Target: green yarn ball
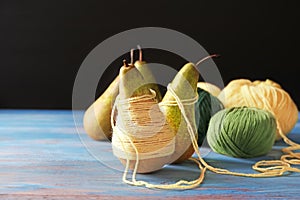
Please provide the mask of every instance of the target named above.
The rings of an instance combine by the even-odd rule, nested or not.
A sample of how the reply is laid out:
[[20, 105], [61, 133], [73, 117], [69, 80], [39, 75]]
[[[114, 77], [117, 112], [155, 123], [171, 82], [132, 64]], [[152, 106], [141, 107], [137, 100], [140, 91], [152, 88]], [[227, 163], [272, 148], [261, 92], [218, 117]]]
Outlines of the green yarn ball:
[[195, 116], [197, 128], [198, 136], [198, 141], [197, 141], [199, 148], [202, 144], [204, 139], [205, 139], [211, 117], [216, 113], [224, 108], [223, 104], [218, 99], [218, 98], [212, 95], [208, 92], [200, 88], [197, 88], [198, 98], [198, 100], [195, 105]]
[[215, 114], [211, 119], [207, 133], [207, 137], [208, 143], [212, 150], [218, 153], [234, 157], [247, 158], [256, 157], [261, 156], [267, 154], [271, 150], [273, 145], [275, 141], [276, 133], [276, 121], [274, 116], [270, 112], [256, 108], [242, 107], [234, 107], [232, 108], [224, 109]]

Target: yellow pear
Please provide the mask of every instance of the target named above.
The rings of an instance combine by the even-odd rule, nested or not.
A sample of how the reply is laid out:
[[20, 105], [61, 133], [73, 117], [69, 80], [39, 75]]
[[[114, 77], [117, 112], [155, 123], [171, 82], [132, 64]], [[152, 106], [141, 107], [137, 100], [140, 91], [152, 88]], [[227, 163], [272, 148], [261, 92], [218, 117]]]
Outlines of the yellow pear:
[[[83, 122], [84, 128], [88, 135], [95, 140], [110, 140], [112, 136], [112, 130], [110, 118], [111, 118], [112, 107], [119, 92], [119, 85], [120, 79], [118, 75], [114, 80], [104, 92], [86, 111], [84, 115], [84, 118]], [[129, 65], [124, 62], [124, 66], [122, 67], [129, 69], [133, 67], [132, 65]]]

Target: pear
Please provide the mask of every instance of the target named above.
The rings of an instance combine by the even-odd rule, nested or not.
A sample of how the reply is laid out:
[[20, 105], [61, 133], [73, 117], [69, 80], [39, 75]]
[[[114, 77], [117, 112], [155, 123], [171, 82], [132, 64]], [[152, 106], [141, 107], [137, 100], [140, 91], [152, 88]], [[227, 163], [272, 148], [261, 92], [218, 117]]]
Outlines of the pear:
[[[133, 144], [143, 144], [136, 147], [139, 153], [147, 153], [158, 148], [154, 143], [149, 143], [155, 137], [160, 139], [160, 136], [164, 139], [167, 133], [171, 141], [174, 136], [174, 134], [169, 126], [165, 126], [161, 129], [157, 131], [151, 131], [156, 128], [151, 126], [152, 118], [151, 120], [150, 112], [157, 112], [159, 117], [164, 118], [163, 113], [160, 111], [157, 100], [154, 96], [150, 101], [154, 104], [149, 104], [149, 102], [138, 102], [140, 103], [146, 103], [141, 106], [143, 109], [143, 114], [150, 116], [142, 118], [145, 121], [141, 121], [140, 113], [135, 107], [133, 103], [129, 101], [128, 105], [122, 102], [128, 102], [128, 98], [134, 99], [146, 95], [153, 95], [151, 89], [140, 72], [137, 68], [127, 68], [121, 67], [120, 72], [119, 95], [116, 102], [118, 115], [116, 117], [115, 122], [119, 129], [125, 132], [126, 134], [131, 140]], [[112, 137], [112, 143], [114, 155], [118, 157], [121, 163], [125, 166], [127, 162], [124, 151], [133, 156], [129, 157], [129, 169], [133, 170], [136, 163], [135, 151], [128, 141], [124, 140], [114, 133]], [[137, 170], [138, 173], [149, 173], [161, 169], [166, 164], [167, 164], [173, 151], [167, 155], [166, 155], [140, 159]], [[123, 149], [125, 145], [121, 142], [126, 142], [128, 149]], [[148, 147], [149, 148], [144, 148], [143, 143], [148, 143]], [[143, 128], [148, 128], [148, 132], [143, 133]], [[149, 134], [149, 128], [151, 128], [150, 135], [142, 135], [145, 134]], [[128, 122], [128, 117], [130, 117], [129, 125]], [[162, 134], [160, 135], [154, 135], [156, 134]], [[157, 144], [159, 145], [159, 140]]]
[[[175, 151], [171, 158], [171, 162], [179, 163], [191, 157], [194, 152], [194, 149], [192, 145], [190, 136], [187, 129], [187, 125], [184, 119], [178, 106], [168, 106], [163, 104], [174, 101], [176, 100], [168, 90], [162, 100], [161, 109], [165, 116], [166, 120], [169, 124], [176, 134], [175, 138], [176, 142], [175, 147]], [[181, 69], [170, 84], [174, 91], [181, 100], [194, 98], [197, 94], [197, 83], [199, 78], [199, 74], [194, 64], [192, 63], [186, 63]], [[194, 133], [197, 133], [195, 118], [195, 107], [194, 103], [189, 105], [185, 105], [185, 111], [188, 118], [191, 123]], [[197, 135], [194, 136], [197, 138]]]
[[137, 97], [142, 95], [151, 94], [151, 92], [149, 88], [146, 84], [146, 82], [143, 76], [137, 69], [134, 65], [129, 65], [134, 67], [121, 67], [119, 74], [120, 78], [119, 89], [119, 98], [124, 100], [125, 99], [133, 97]]
[[144, 60], [143, 62], [142, 49], [139, 47], [141, 46], [138, 46], [139, 52], [139, 60], [137, 60], [134, 64], [134, 65], [143, 76], [147, 84], [150, 84], [147, 86], [156, 92], [156, 97], [159, 103], [162, 99], [162, 96], [158, 86], [156, 83], [156, 80], [148, 65]]
[[197, 87], [202, 89], [208, 92], [212, 95], [216, 97], [221, 93], [221, 89], [217, 86], [213, 84], [206, 82], [198, 82], [197, 85]]
[[[188, 131], [187, 124], [185, 120], [182, 115], [181, 111], [177, 105], [168, 106], [169, 103], [175, 101], [174, 97], [169, 90], [168, 90], [162, 100], [160, 107], [161, 111], [164, 113], [166, 120], [172, 128], [176, 135], [175, 138], [176, 142], [175, 147], [175, 151], [170, 160], [171, 163], [179, 163], [191, 157], [194, 152], [194, 148], [191, 141], [191, 137]], [[219, 57], [218, 53], [204, 57], [195, 64], [189, 63], [185, 64], [180, 70], [168, 87], [171, 87], [176, 94], [180, 100], [193, 99], [197, 94], [197, 84], [199, 77], [199, 73], [196, 67], [203, 62], [210, 58]], [[184, 106], [185, 113], [192, 127], [196, 139], [197, 141], [198, 137], [195, 119], [195, 104], [190, 103], [185, 105]]]
[[[87, 133], [92, 139], [101, 141], [102, 140], [110, 140], [112, 136], [112, 129], [110, 120], [112, 109], [112, 107], [119, 92], [119, 85], [120, 79], [118, 75], [104, 92], [85, 112], [83, 122], [84, 128]], [[129, 69], [133, 67], [132, 65], [128, 65], [124, 62], [124, 68]]]
[[[105, 91], [86, 111], [84, 115], [83, 125], [85, 130], [89, 136], [95, 140], [100, 140], [98, 141], [107, 140], [111, 140], [112, 134], [112, 129], [110, 119], [111, 117], [112, 107], [119, 92], [119, 85], [120, 79], [118, 75]], [[161, 94], [157, 85], [154, 77], [146, 62], [142, 60], [142, 53], [141, 49], [139, 59], [133, 66], [133, 49], [131, 49], [131, 63], [127, 64], [125, 60], [123, 62], [122, 74], [126, 74], [124, 73], [136, 65], [138, 70], [141, 74], [147, 80], [142, 80], [150, 85], [145, 87], [153, 89], [156, 93], [156, 97], [158, 101], [161, 101]], [[126, 88], [132, 88], [131, 86]]]

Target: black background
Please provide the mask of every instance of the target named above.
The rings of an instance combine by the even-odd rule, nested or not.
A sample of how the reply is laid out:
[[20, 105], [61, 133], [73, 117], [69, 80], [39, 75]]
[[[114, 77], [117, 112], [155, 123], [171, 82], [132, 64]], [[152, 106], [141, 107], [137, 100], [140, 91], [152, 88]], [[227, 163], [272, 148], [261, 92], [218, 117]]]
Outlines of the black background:
[[[299, 68], [300, 39], [299, 24], [300, 16], [298, 1], [207, 1], [171, 1], [114, 1], [104, 2], [100, 1], [58, 0], [29, 0], [23, 1], [1, 0], [0, 8], [0, 108], [70, 109], [72, 101], [72, 90], [77, 71], [87, 54], [96, 46], [108, 37], [128, 29], [147, 26], [165, 27], [179, 31], [191, 37], [197, 41], [210, 53], [218, 53], [223, 56], [215, 61], [226, 84], [231, 80], [236, 78], [263, 79], [270, 78], [280, 83], [291, 95], [299, 107], [300, 103], [299, 82], [300, 77]], [[179, 68], [182, 63], [178, 63], [172, 56], [164, 56], [165, 62]], [[105, 78], [101, 78], [104, 87], [99, 89], [100, 93], [117, 72], [117, 70]], [[154, 60], [161, 60], [151, 54]]]

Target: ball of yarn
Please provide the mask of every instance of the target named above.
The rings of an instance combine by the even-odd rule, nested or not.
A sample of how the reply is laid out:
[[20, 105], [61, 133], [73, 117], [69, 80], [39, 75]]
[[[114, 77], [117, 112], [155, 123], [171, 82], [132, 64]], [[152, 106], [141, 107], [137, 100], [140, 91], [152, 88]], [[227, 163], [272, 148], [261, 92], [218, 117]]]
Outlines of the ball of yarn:
[[207, 82], [198, 82], [197, 85], [197, 87], [202, 89], [217, 97], [221, 91], [221, 89], [215, 85], [212, 84]]
[[218, 97], [226, 108], [235, 107], [245, 106], [250, 107], [255, 107], [267, 110], [271, 112], [276, 118], [278, 127], [277, 126], [277, 131], [276, 140], [282, 139], [279, 132], [285, 135], [290, 132], [297, 122], [298, 118], [298, 110], [296, 105], [288, 93], [284, 90], [283, 90], [279, 84], [275, 82], [270, 80], [262, 81], [256, 81], [252, 82], [246, 79], [238, 79], [230, 82], [221, 92]]
[[197, 128], [198, 136], [198, 146], [200, 147], [202, 144], [204, 139], [205, 139], [209, 123], [210, 120], [213, 115], [224, 108], [223, 104], [219, 101], [217, 97], [214, 96], [208, 92], [198, 87], [197, 90], [198, 96], [198, 100], [195, 105], [195, 115]]
[[244, 107], [234, 107], [221, 110], [212, 117], [210, 121], [209, 126], [207, 133], [207, 138], [209, 146], [217, 153], [224, 154], [229, 156], [236, 157], [248, 158], [260, 156], [267, 154], [271, 149], [274, 143], [276, 134], [276, 119], [270, 112], [256, 108]]

